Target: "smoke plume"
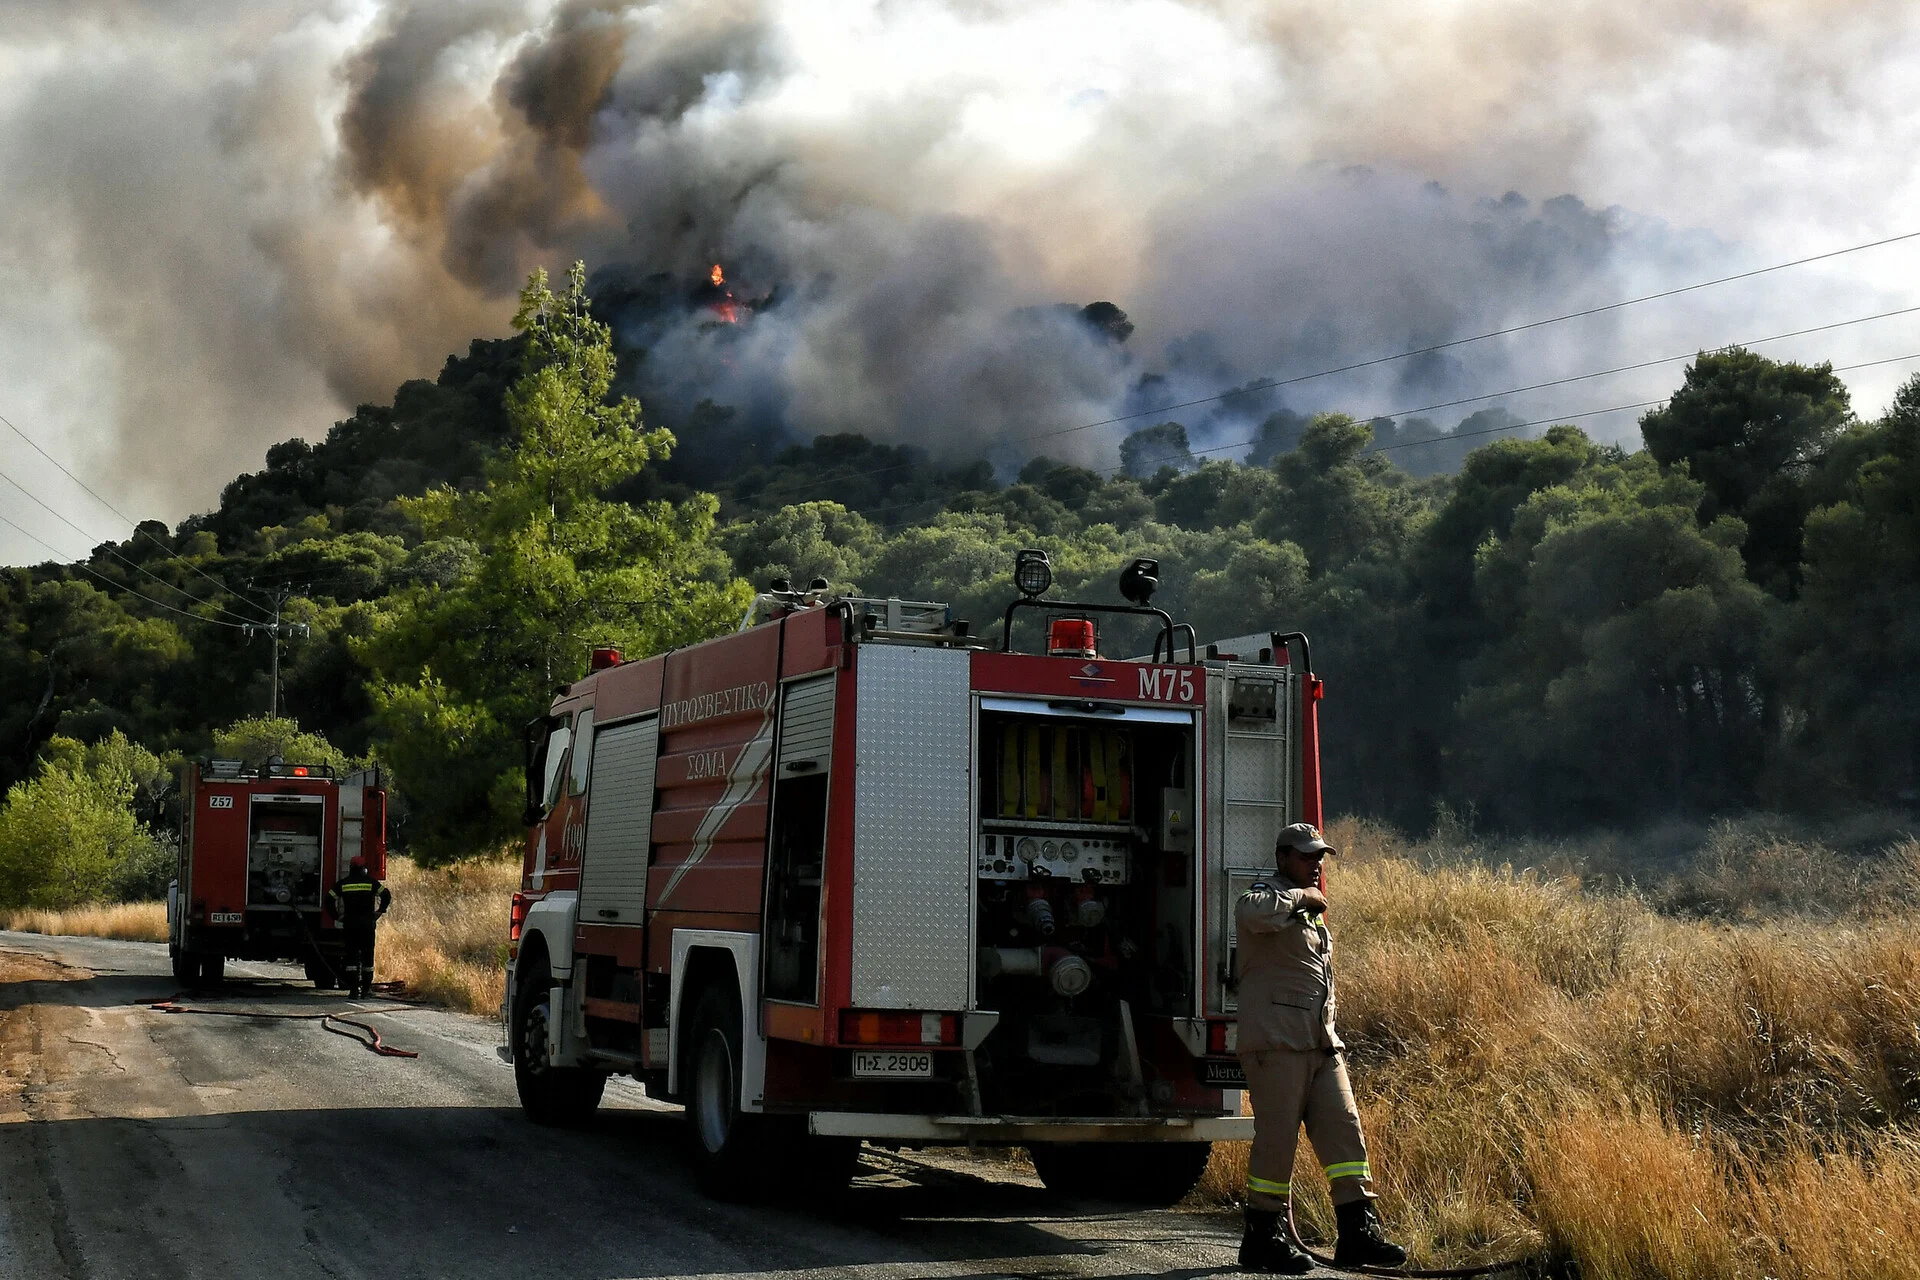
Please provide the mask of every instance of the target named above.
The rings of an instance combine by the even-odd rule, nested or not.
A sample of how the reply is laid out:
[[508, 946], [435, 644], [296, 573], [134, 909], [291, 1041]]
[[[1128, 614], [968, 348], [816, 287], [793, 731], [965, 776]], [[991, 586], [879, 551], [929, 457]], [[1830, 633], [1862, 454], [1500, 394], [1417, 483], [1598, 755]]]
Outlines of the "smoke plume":
[[[0, 379], [6, 411], [125, 500], [175, 517], [215, 500], [217, 482], [410, 377], [429, 376], [471, 337], [502, 332], [525, 273], [586, 257], [653, 417], [682, 431], [778, 441], [843, 430], [1010, 465], [1037, 451], [1111, 467], [1120, 435], [1168, 415], [1225, 454], [1275, 408], [1397, 412], [1902, 305], [1895, 283], [1916, 258], [1905, 246], [1210, 405], [1170, 408], [1269, 376], [1285, 379], [1904, 230], [1920, 124], [1907, 87], [1920, 65], [1920, 22], [1910, 4], [1782, 0], [1678, 6], [1646, 0], [1338, 6], [1222, 0], [883, 0], [827, 6], [768, 0], [252, 0], [169, 7], [124, 0], [25, 0], [0, 32]], [[1521, 417], [1561, 417], [1656, 396], [1678, 379], [1676, 366], [1500, 400]], [[1866, 325], [1767, 353], [1864, 360], [1920, 348], [1901, 333]], [[1870, 409], [1907, 369], [1863, 371], [1858, 398]], [[1632, 412], [1582, 420], [1597, 436], [1632, 438]], [[1089, 322], [1094, 301], [1123, 308], [1133, 329]], [[1450, 423], [1493, 401], [1431, 411]]]

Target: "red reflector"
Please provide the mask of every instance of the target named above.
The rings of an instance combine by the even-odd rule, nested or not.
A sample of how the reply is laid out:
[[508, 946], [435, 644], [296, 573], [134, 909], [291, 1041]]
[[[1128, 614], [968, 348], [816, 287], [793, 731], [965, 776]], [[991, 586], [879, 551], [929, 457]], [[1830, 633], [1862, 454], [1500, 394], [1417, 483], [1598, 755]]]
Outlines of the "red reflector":
[[1211, 1054], [1225, 1054], [1233, 1051], [1230, 1047], [1228, 1034], [1231, 1024], [1220, 1021], [1210, 1021], [1208, 1025], [1207, 1051]]
[[295, 766], [292, 771], [293, 776], [300, 777], [305, 777], [309, 775], [309, 769], [304, 766]]
[[899, 1044], [955, 1044], [959, 1043], [957, 1015], [913, 1012], [845, 1010], [840, 1015], [840, 1042], [844, 1044], [894, 1045]]
[[1089, 619], [1056, 619], [1051, 622], [1049, 630], [1049, 654], [1055, 656], [1096, 657], [1094, 624]]

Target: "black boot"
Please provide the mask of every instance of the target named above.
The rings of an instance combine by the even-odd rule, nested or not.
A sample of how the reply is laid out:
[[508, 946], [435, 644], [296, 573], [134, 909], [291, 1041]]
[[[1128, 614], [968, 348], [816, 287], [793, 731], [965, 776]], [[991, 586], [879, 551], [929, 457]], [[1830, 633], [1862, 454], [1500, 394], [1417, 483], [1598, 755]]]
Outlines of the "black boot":
[[1404, 1248], [1386, 1239], [1380, 1222], [1370, 1199], [1362, 1199], [1336, 1206], [1338, 1240], [1334, 1258], [1336, 1265], [1349, 1266], [1400, 1267], [1407, 1261], [1407, 1254]]
[[1289, 1238], [1279, 1233], [1278, 1228], [1281, 1215], [1277, 1212], [1258, 1210], [1248, 1207], [1245, 1211], [1245, 1227], [1238, 1255], [1238, 1265], [1241, 1270], [1267, 1274], [1304, 1275], [1314, 1269], [1312, 1261], [1296, 1249]]

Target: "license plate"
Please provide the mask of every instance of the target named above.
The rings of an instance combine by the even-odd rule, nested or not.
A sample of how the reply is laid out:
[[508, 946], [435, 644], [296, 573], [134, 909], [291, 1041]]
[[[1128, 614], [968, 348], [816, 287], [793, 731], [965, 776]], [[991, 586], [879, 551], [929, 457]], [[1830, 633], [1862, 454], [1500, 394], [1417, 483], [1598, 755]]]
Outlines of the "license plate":
[[231, 924], [236, 925], [244, 923], [244, 914], [239, 912], [211, 912], [208, 917], [209, 923], [215, 925]]
[[856, 1051], [853, 1055], [852, 1073], [855, 1077], [878, 1078], [931, 1078], [933, 1074], [933, 1055], [929, 1052], [871, 1051]]
[[1243, 1071], [1238, 1062], [1214, 1061], [1208, 1060], [1201, 1063], [1201, 1077], [1204, 1084], [1231, 1087], [1245, 1087], [1246, 1081]]

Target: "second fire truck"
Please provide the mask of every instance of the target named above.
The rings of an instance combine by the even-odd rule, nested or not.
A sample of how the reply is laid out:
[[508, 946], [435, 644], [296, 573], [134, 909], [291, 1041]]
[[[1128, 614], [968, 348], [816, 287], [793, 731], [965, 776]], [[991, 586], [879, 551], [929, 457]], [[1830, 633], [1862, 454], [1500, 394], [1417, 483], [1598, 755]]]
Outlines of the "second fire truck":
[[[1045, 555], [1029, 550], [1015, 564], [1019, 598], [985, 639], [937, 603], [837, 597], [776, 582], [734, 634], [636, 662], [606, 650], [528, 731], [529, 831], [522, 889], [513, 896], [505, 1023], [521, 1101], [537, 1122], [578, 1122], [596, 1107], [609, 1074], [636, 1076], [653, 1096], [685, 1104], [692, 1161], [710, 1193], [744, 1196], [788, 1177], [844, 1181], [861, 1143], [1024, 1145], [1049, 1188], [1171, 1203], [1193, 1186], [1215, 1140], [1250, 1138], [1235, 1050], [1233, 904], [1247, 884], [1272, 869], [1274, 837], [1289, 822], [1319, 822], [1316, 699], [1304, 636], [1274, 634], [1196, 648], [1192, 631], [1149, 603], [1158, 567], [1137, 560], [1121, 578], [1128, 604], [1053, 600]], [[1152, 634], [1152, 657], [1120, 661], [1100, 655], [1100, 626]]]

